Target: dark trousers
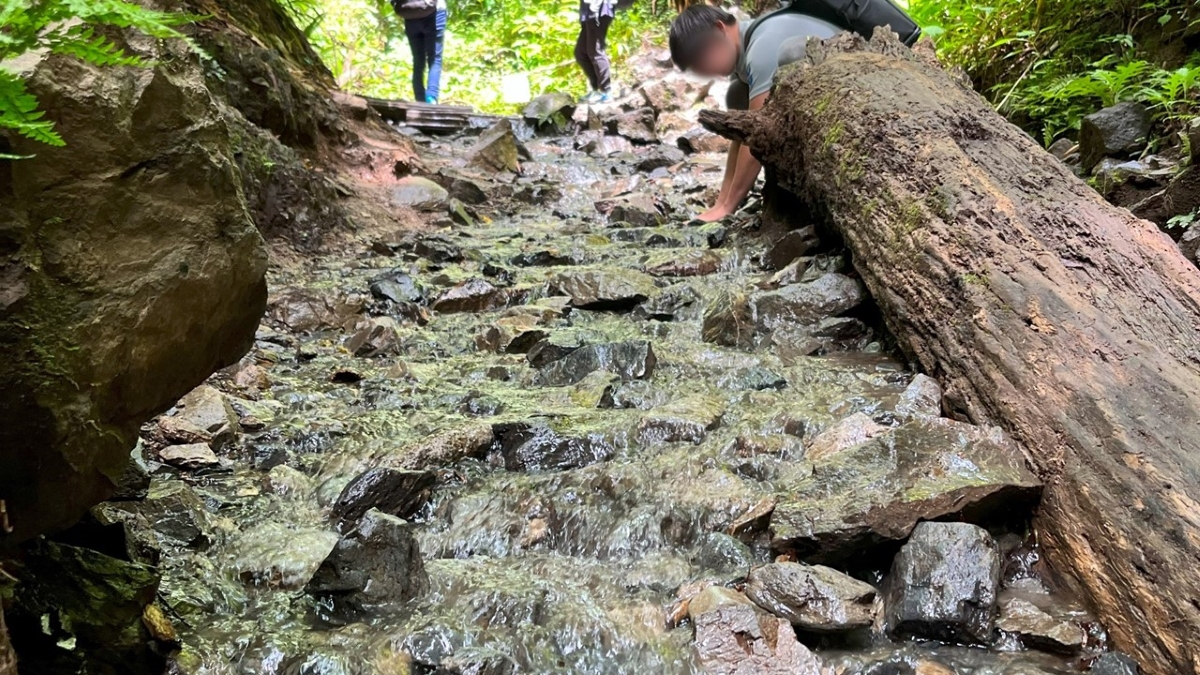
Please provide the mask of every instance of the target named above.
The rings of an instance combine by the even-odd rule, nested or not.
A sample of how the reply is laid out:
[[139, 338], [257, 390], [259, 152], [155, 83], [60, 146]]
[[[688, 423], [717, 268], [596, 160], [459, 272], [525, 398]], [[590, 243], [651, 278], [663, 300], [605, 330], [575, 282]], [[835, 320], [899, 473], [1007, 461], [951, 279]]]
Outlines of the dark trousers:
[[[405, 20], [405, 31], [412, 55], [413, 66], [412, 81], [415, 100], [419, 102], [425, 102], [427, 98], [438, 99], [442, 64], [443, 46], [447, 16], [446, 10], [439, 10], [425, 18]], [[428, 69], [428, 81], [426, 84], [426, 73]]]
[[607, 33], [613, 17], [602, 16], [597, 18], [591, 18], [581, 21], [581, 29], [575, 49], [575, 58], [588, 79], [593, 90], [607, 92], [610, 88], [610, 62], [606, 52]]

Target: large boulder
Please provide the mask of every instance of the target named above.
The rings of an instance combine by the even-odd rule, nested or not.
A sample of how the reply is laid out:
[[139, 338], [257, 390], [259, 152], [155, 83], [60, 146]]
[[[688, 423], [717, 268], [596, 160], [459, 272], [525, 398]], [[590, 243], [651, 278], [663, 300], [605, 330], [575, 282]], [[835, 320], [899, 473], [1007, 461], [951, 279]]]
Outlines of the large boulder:
[[0, 140], [6, 151], [31, 156], [0, 175], [0, 346], [6, 357], [0, 368], [0, 496], [14, 531], [0, 535], [0, 545], [70, 525], [92, 505], [111, 494], [128, 461], [140, 424], [166, 409], [216, 370], [236, 362], [249, 349], [266, 301], [266, 248], [248, 207], [238, 158], [240, 134], [207, 88], [198, 58], [176, 41], [139, 40], [135, 51], [160, 65], [153, 68], [100, 68], [72, 59], [42, 54], [26, 65], [30, 89], [51, 113], [67, 145], [49, 148], [15, 136]]
[[154, 604], [159, 582], [158, 570], [148, 565], [118, 559], [87, 549], [39, 540], [26, 549], [17, 575], [19, 579], [8, 616], [13, 644], [22, 656], [22, 673], [127, 673], [131, 675], [155, 675], [164, 671], [166, 654], [172, 646], [159, 642], [154, 619], [164, 619], [161, 610]]
[[977, 427], [941, 418], [919, 418], [891, 430], [866, 429], [865, 440], [851, 447], [823, 443], [820, 456], [809, 458], [813, 465], [780, 477], [784, 494], [772, 513], [773, 548], [799, 552], [812, 562], [837, 562], [861, 554], [866, 546], [905, 539], [920, 521], [953, 516], [982, 523], [991, 518], [1008, 517], [1033, 504], [1040, 491], [1040, 483], [1026, 465], [1022, 451], [998, 429]]
[[1001, 560], [997, 545], [986, 530], [968, 523], [923, 522], [914, 529], [911, 537], [896, 557], [883, 591], [884, 605], [884, 628], [890, 635], [983, 644], [991, 642], [997, 611], [997, 595], [1001, 569]]
[[1088, 173], [1104, 157], [1126, 158], [1146, 148], [1152, 123], [1151, 113], [1145, 106], [1134, 102], [1122, 102], [1082, 118], [1080, 132], [1080, 146], [1082, 169]]

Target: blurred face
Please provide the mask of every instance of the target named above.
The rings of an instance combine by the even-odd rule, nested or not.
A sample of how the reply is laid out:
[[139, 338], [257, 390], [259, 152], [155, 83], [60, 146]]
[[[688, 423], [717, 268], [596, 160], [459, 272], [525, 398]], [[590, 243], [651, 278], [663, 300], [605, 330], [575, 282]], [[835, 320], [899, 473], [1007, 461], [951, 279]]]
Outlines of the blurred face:
[[709, 77], [721, 77], [730, 75], [735, 71], [738, 55], [736, 36], [737, 27], [718, 24], [714, 30], [705, 37], [706, 43], [699, 51], [699, 56], [694, 60], [692, 71], [699, 75]]

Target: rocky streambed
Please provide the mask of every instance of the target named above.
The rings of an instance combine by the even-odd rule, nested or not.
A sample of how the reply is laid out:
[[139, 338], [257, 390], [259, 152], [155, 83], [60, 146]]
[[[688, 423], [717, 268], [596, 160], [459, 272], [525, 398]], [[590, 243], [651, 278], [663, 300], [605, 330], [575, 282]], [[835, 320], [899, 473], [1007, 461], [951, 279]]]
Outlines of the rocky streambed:
[[[279, 265], [270, 273], [271, 302], [251, 353], [147, 427], [121, 493], [74, 529], [27, 552], [8, 623], [27, 672], [156, 672], [199, 674], [815, 673], [1006, 675], [1137, 672], [1121, 655], [1107, 654], [1103, 630], [1072, 599], [1049, 590], [1027, 521], [1041, 488], [1019, 449], [1000, 432], [943, 417], [943, 392], [893, 354], [865, 291], [836, 243], [753, 214], [722, 224], [688, 224], [689, 214], [712, 197], [723, 167], [720, 154], [692, 154], [657, 142], [668, 113], [652, 108], [580, 114], [586, 133], [519, 140], [508, 122], [478, 137], [425, 138], [427, 175], [402, 179], [391, 195], [397, 206], [424, 213], [421, 230], [366, 233], [339, 253]], [[693, 135], [679, 144], [690, 150], [720, 149], [714, 139]]]

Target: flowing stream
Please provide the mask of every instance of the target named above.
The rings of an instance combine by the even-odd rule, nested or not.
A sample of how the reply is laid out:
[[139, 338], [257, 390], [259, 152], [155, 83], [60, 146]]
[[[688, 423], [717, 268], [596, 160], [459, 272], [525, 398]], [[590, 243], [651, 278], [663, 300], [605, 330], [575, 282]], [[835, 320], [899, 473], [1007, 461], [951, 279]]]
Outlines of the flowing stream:
[[[428, 151], [446, 175], [467, 176], [493, 193], [475, 224], [436, 224], [410, 235], [366, 234], [340, 254], [310, 258], [272, 272], [273, 305], [251, 353], [239, 367], [214, 378], [242, 421], [238, 438], [221, 451], [222, 466], [193, 472], [158, 466], [149, 499], [178, 499], [183, 484], [200, 497], [169, 526], [158, 525], [163, 581], [159, 592], [185, 645], [174, 670], [189, 674], [526, 673], [702, 673], [689, 621], [667, 621], [689, 583], [739, 584], [750, 570], [779, 554], [766, 532], [731, 537], [731, 527], [755, 508], [825, 479], [830, 503], [858, 499], [815, 470], [805, 450], [822, 431], [858, 412], [887, 428], [903, 421], [897, 409], [916, 374], [894, 355], [868, 304], [833, 296], [823, 335], [796, 336], [776, 327], [738, 347], [704, 339], [708, 331], [740, 330], [703, 315], [734, 293], [768, 293], [774, 284], [811, 283], [830, 271], [853, 275], [841, 253], [828, 249], [782, 281], [763, 266], [771, 245], [748, 224], [688, 225], [678, 219], [710, 195], [721, 174], [719, 157], [700, 157], [683, 166], [639, 173], [631, 156], [598, 159], [574, 150], [571, 139], [531, 140], [533, 158], [517, 181], [463, 167], [463, 142], [434, 141]], [[377, 466], [428, 469], [436, 478], [427, 500], [410, 516], [428, 587], [412, 600], [348, 614], [304, 589], [338, 537], [329, 512], [351, 480]], [[1028, 675], [1077, 672], [1078, 657], [1025, 651], [1014, 638], [985, 650], [926, 642], [894, 642], [866, 630], [841, 638], [801, 635], [833, 672]], [[612, 227], [592, 204], [621, 191], [654, 198], [674, 215], [658, 226]], [[878, 585], [898, 543], [872, 546], [834, 565]], [[391, 317], [377, 356], [345, 344], [370, 318]], [[1008, 533], [993, 531], [1009, 551], [1021, 540], [1026, 506], [1014, 508]], [[572, 289], [599, 297], [590, 309], [569, 306], [559, 289], [592, 273]], [[596, 358], [564, 364], [552, 356], [597, 345]], [[466, 289], [458, 304], [443, 299], [453, 288]], [[636, 294], [649, 281], [648, 300]]]

